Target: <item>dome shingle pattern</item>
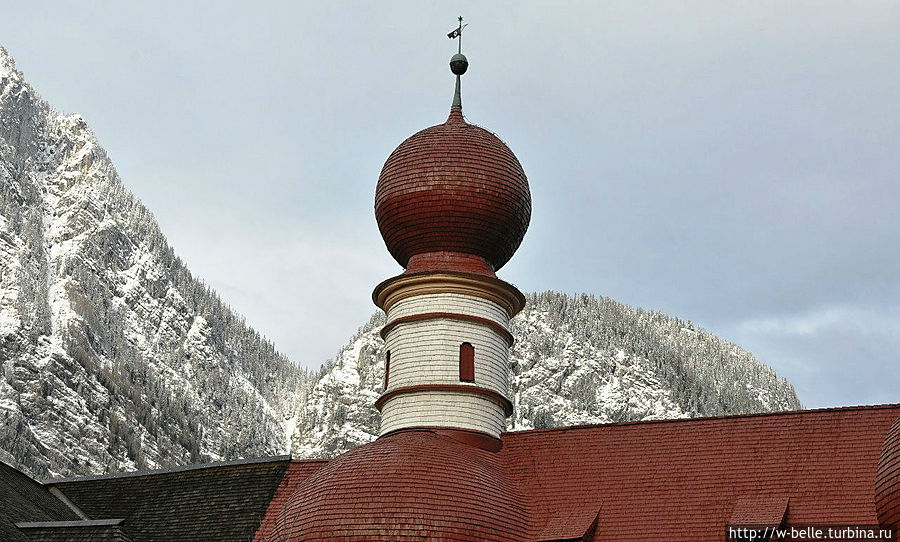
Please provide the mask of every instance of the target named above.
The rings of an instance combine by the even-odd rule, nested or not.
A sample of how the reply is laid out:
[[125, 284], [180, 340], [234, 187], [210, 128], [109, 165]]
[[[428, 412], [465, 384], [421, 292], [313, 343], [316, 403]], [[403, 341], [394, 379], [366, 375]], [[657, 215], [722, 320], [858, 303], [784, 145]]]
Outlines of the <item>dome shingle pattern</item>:
[[[375, 212], [380, 231], [392, 256], [410, 272], [416, 271], [417, 263], [427, 263], [427, 269], [441, 268], [469, 272], [476, 270], [491, 275], [508, 261], [520, 244], [530, 221], [531, 201], [527, 179], [520, 163], [512, 152], [497, 136], [482, 128], [465, 122], [459, 108], [453, 108], [447, 122], [419, 131], [400, 144], [387, 160], [380, 174], [375, 197]], [[486, 264], [471, 265], [472, 255]]]
[[351, 541], [396, 542], [431, 540], [517, 542], [526, 539], [528, 532], [528, 516], [506, 476], [497, 453], [448, 435], [454, 432], [418, 429], [398, 431], [343, 454], [308, 478], [290, 498], [279, 515], [273, 538], [279, 542]]

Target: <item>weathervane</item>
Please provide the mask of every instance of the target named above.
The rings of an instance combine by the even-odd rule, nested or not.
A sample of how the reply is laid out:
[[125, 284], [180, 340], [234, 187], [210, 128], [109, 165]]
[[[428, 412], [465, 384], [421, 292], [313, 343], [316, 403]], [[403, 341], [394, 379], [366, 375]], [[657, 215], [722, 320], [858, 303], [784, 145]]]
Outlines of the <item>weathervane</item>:
[[451, 39], [459, 38], [459, 44], [458, 53], [453, 55], [450, 61], [451, 72], [456, 76], [456, 84], [452, 107], [461, 109], [461, 89], [460, 76], [466, 72], [468, 67], [468, 62], [466, 58], [461, 52], [461, 37], [463, 29], [468, 25], [463, 25], [463, 17], [459, 16], [458, 20], [459, 22], [458, 27], [446, 35]]
[[457, 28], [452, 31], [447, 35], [449, 39], [459, 38], [458, 50], [458, 54], [461, 54], [461, 39], [462, 31], [468, 24], [463, 25], [462, 21], [464, 17], [460, 16], [458, 18], [459, 24]]

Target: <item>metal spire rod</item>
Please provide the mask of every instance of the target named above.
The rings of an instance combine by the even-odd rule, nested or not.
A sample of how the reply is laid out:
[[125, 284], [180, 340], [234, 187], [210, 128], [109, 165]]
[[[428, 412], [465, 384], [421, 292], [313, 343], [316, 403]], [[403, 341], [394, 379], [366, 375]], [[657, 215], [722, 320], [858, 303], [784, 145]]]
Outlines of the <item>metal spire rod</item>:
[[460, 76], [464, 74], [468, 67], [468, 62], [466, 58], [461, 52], [461, 41], [462, 31], [466, 25], [463, 24], [463, 16], [458, 16], [458, 27], [448, 34], [448, 38], [453, 39], [459, 38], [458, 53], [453, 56], [450, 61], [451, 72], [456, 76], [456, 83], [452, 107], [461, 109], [461, 87]]

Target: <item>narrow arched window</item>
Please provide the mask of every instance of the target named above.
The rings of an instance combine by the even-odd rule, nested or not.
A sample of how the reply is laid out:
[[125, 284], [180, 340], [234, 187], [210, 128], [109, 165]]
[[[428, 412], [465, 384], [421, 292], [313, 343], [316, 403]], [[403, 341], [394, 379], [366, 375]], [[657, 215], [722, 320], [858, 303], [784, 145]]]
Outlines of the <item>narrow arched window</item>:
[[390, 364], [391, 354], [390, 350], [386, 351], [385, 362], [384, 390], [388, 389], [389, 379]]
[[465, 342], [460, 345], [459, 362], [459, 375], [460, 381], [469, 382], [475, 382], [475, 374], [474, 359], [475, 351], [473, 346], [471, 343]]

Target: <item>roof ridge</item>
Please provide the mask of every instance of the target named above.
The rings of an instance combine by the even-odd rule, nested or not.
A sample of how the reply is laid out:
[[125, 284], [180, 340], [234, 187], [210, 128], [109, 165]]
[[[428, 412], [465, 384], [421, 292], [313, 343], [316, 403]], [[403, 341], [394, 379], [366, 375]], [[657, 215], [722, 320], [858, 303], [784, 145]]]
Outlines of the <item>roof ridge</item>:
[[5, 467], [19, 475], [23, 476], [39, 484], [40, 485], [44, 485], [41, 481], [29, 474], [25, 472], [17, 466], [4, 460], [0, 457], [0, 466]]
[[85, 520], [63, 521], [49, 521], [21, 522], [15, 523], [16, 527], [21, 529], [38, 528], [54, 528], [77, 527], [117, 526], [124, 522], [125, 518], [117, 518], [113, 519]]
[[584, 424], [549, 428], [517, 430], [504, 432], [501, 436], [543, 432], [558, 432], [602, 427], [625, 426], [647, 424], [657, 424], [687, 422], [698, 422], [774, 416], [784, 416], [814, 414], [821, 414], [833, 412], [839, 412], [875, 410], [900, 409], [900, 403], [888, 403], [872, 405], [859, 405], [778, 411], [711, 416], [641, 420], [591, 424]]
[[56, 478], [45, 480], [43, 485], [53, 485], [76, 482], [135, 477], [174, 473], [223, 467], [268, 463], [291, 462], [291, 455], [281, 455], [256, 458], [241, 459], [198, 464], [193, 464], [148, 470], [114, 473]]

